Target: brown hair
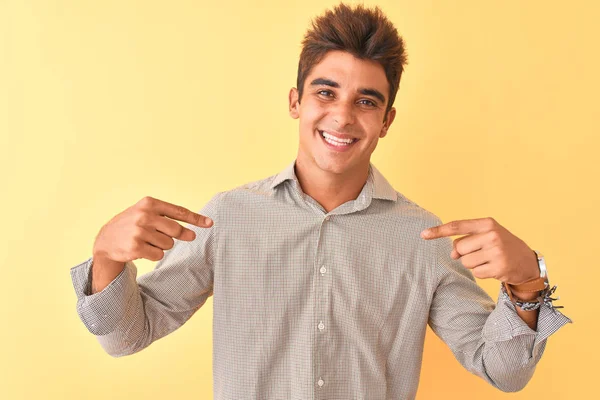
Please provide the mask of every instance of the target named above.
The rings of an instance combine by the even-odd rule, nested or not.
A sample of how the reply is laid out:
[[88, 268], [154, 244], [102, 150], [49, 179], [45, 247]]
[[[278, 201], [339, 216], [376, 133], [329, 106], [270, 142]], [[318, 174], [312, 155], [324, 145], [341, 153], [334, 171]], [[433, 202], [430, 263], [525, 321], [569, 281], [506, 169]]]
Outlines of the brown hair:
[[393, 25], [377, 6], [372, 9], [366, 8], [359, 3], [354, 9], [345, 4], [341, 3], [332, 10], [328, 10], [322, 15], [312, 21], [312, 29], [308, 30], [303, 39], [297, 77], [297, 88], [299, 92], [299, 103], [302, 96], [304, 83], [313, 66], [319, 63], [329, 50], [340, 50], [348, 52], [360, 59], [366, 59], [375, 61], [381, 64], [385, 72], [389, 85], [389, 97], [384, 120], [392, 106], [398, 90], [401, 76], [407, 61], [407, 55], [404, 46], [404, 42]]

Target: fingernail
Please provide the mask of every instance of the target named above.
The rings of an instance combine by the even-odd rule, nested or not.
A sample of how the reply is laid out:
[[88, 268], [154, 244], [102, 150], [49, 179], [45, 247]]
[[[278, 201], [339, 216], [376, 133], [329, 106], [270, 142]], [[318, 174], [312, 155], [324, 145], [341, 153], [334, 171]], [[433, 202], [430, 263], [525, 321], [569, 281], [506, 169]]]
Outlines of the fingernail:
[[212, 219], [211, 219], [208, 217], [206, 217], [205, 220], [205, 222], [207, 225], [212, 223]]

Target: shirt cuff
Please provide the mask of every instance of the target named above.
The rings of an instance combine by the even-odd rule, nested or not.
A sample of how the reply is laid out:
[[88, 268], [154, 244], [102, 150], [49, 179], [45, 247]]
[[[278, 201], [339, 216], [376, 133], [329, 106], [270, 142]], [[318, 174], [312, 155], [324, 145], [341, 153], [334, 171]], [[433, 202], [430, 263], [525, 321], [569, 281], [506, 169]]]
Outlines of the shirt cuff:
[[537, 331], [530, 328], [519, 316], [514, 305], [510, 300], [507, 294], [500, 290], [496, 307], [489, 316], [484, 327], [484, 335], [487, 340], [494, 341], [500, 341], [509, 340], [517, 336], [524, 335], [535, 335], [535, 339], [531, 351], [532, 356], [537, 348], [544, 343], [547, 338], [567, 323], [571, 323], [573, 321], [548, 305], [544, 304], [539, 307], [537, 326]]
[[77, 297], [77, 311], [81, 320], [89, 331], [95, 335], [104, 335], [113, 332], [124, 316], [129, 302], [132, 297], [138, 290], [136, 279], [137, 271], [135, 264], [131, 261], [126, 263], [123, 271], [101, 291], [93, 294], [91, 293], [92, 271], [91, 267], [93, 258], [89, 259], [74, 267], [70, 271], [72, 281]]

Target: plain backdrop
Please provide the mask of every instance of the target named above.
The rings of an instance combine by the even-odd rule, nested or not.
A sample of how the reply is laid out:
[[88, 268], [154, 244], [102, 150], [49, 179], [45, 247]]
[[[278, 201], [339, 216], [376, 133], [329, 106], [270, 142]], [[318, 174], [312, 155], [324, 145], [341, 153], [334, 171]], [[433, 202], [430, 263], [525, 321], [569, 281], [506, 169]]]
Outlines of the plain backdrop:
[[[0, 399], [212, 399], [212, 297], [184, 326], [136, 355], [115, 359], [107, 355], [79, 319], [69, 269], [90, 257], [96, 233], [111, 217], [148, 195], [198, 211], [214, 193], [275, 174], [296, 157], [299, 123], [288, 116], [287, 92], [295, 85], [301, 39], [312, 18], [338, 2], [319, 0], [285, 1], [66, 1], [0, 0], [0, 264]], [[600, 355], [595, 338], [600, 327], [596, 302], [598, 254], [599, 150], [598, 94], [600, 90], [598, 46], [600, 7], [595, 1], [385, 1], [377, 2], [405, 38], [409, 59], [395, 103], [398, 113], [388, 135], [380, 141], [372, 160], [398, 191], [446, 221], [490, 216], [544, 255], [563, 310], [574, 321], [549, 338], [547, 349], [530, 384], [518, 394], [504, 394], [463, 369], [443, 342], [428, 331], [418, 399], [531, 399], [549, 395], [555, 399], [593, 399], [597, 383], [592, 371]], [[485, 279], [479, 282], [495, 300], [500, 283]], [[153, 270], [154, 262], [137, 259], [138, 275]]]

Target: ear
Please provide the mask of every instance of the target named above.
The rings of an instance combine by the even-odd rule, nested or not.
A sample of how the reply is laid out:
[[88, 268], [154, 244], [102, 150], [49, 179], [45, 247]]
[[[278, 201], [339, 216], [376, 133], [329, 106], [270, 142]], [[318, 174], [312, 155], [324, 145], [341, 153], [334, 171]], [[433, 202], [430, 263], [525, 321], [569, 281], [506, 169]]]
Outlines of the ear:
[[294, 119], [298, 119], [299, 117], [298, 104], [299, 106], [298, 99], [298, 90], [294, 87], [290, 89], [289, 96], [289, 112], [290, 116]]
[[386, 120], [379, 136], [381, 138], [385, 137], [387, 134], [387, 132], [395, 117], [396, 113], [396, 110], [393, 106], [388, 113]]

